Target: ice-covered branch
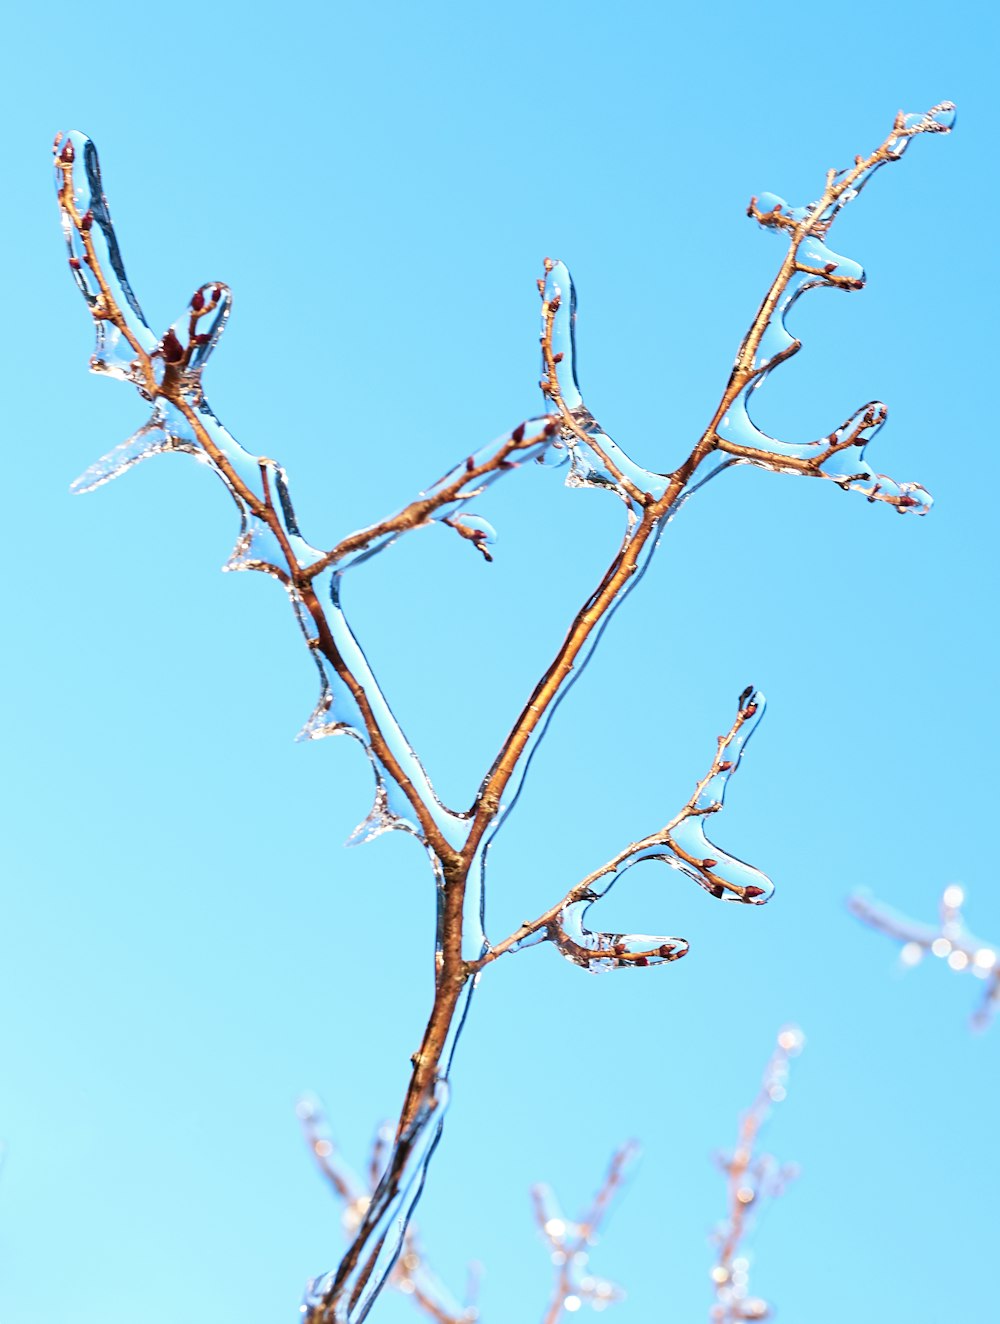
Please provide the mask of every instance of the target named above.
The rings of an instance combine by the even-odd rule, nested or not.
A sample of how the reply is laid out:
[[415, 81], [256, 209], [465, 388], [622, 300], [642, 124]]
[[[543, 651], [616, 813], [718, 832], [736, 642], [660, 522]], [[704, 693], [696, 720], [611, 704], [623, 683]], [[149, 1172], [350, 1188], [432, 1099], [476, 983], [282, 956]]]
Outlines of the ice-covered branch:
[[608, 1214], [614, 1198], [623, 1185], [640, 1150], [635, 1141], [628, 1141], [614, 1154], [602, 1183], [588, 1209], [576, 1221], [565, 1218], [551, 1189], [543, 1184], [536, 1185], [531, 1191], [536, 1223], [549, 1248], [555, 1276], [551, 1297], [542, 1324], [556, 1324], [566, 1313], [574, 1313], [586, 1304], [598, 1312], [624, 1298], [625, 1292], [611, 1281], [594, 1275], [589, 1268], [589, 1253]]
[[[298, 527], [284, 470], [273, 459], [249, 453], [229, 434], [206, 402], [202, 382], [204, 369], [225, 328], [232, 304], [229, 289], [219, 281], [199, 286], [184, 313], [158, 338], [150, 329], [128, 281], [102, 186], [96, 148], [82, 133], [60, 134], [55, 143], [56, 181], [71, 270], [93, 318], [97, 334], [91, 370], [133, 383], [152, 407], [151, 417], [132, 437], [85, 472], [73, 487], [78, 492], [92, 491], [150, 456], [173, 452], [193, 455], [216, 473], [237, 505], [241, 526], [227, 569], [262, 571], [284, 585], [321, 679], [320, 700], [303, 733], [310, 738], [347, 732], [363, 743], [376, 777], [375, 808], [356, 835], [365, 839], [394, 826], [418, 833], [439, 860], [447, 858], [464, 836], [465, 818], [442, 805], [392, 713], [347, 622], [340, 603], [339, 577], [327, 555], [305, 541]], [[542, 419], [534, 432], [508, 435], [463, 470], [466, 483], [447, 482], [425, 497], [420, 516], [412, 507], [371, 536], [383, 544], [415, 522], [448, 517], [461, 535], [484, 547], [489, 535], [461, 511], [469, 491], [509, 468], [511, 452], [535, 453], [552, 440], [551, 425]], [[347, 544], [356, 556], [364, 551], [361, 538]]]
[[806, 443], [785, 443], [765, 434], [750, 418], [750, 399], [773, 369], [793, 356], [802, 345], [787, 329], [786, 318], [797, 299], [810, 288], [860, 289], [866, 279], [861, 265], [830, 250], [825, 240], [840, 210], [856, 197], [879, 168], [900, 158], [916, 136], [947, 133], [954, 125], [954, 105], [942, 101], [923, 114], [897, 115], [890, 135], [867, 157], [857, 157], [851, 169], [828, 172], [825, 188], [817, 202], [793, 208], [773, 193], [751, 199], [747, 214], [763, 226], [786, 237], [789, 246], [782, 268], [741, 346], [724, 400], [711, 425], [717, 449], [736, 463], [748, 463], [775, 471], [822, 477], [894, 507], [898, 513], [927, 513], [932, 501], [921, 484], [901, 483], [873, 471], [865, 461], [865, 449], [885, 421], [887, 409], [879, 400], [867, 403], [833, 432]]
[[899, 484], [872, 471], [863, 460], [865, 448], [885, 420], [887, 410], [879, 401], [868, 404], [818, 442], [791, 445], [766, 436], [751, 422], [747, 401], [773, 368], [790, 357], [798, 347], [783, 322], [795, 299], [812, 286], [853, 287], [863, 279], [862, 269], [831, 253], [823, 242], [837, 214], [881, 165], [898, 158], [916, 135], [948, 132], [955, 116], [951, 103], [942, 103], [921, 115], [898, 115], [890, 134], [876, 150], [844, 172], [828, 171], [825, 189], [817, 203], [789, 212], [775, 199], [781, 229], [787, 229], [788, 247], [777, 274], [743, 340], [726, 387], [705, 431], [676, 468], [664, 473], [635, 461], [611, 439], [587, 408], [580, 389], [576, 349], [576, 293], [564, 264], [547, 258], [539, 285], [542, 301], [542, 393], [561, 424], [561, 436], [571, 460], [568, 485], [612, 490], [627, 506], [625, 542], [600, 583], [571, 624], [561, 648], [525, 704], [477, 797], [465, 855], [470, 858], [499, 812], [527, 748], [544, 725], [567, 680], [585, 664], [600, 628], [644, 571], [667, 522], [693, 493], [726, 468], [748, 463], [774, 471], [829, 478], [903, 512], [926, 513], [931, 499], [919, 484]]
[[[372, 1197], [378, 1186], [393, 1139], [392, 1127], [383, 1126], [376, 1132], [366, 1170], [366, 1180], [359, 1179], [335, 1146], [324, 1109], [316, 1099], [303, 1098], [296, 1107], [304, 1135], [320, 1171], [343, 1206], [342, 1223], [348, 1239], [353, 1238], [370, 1206]], [[460, 1305], [429, 1267], [415, 1224], [411, 1222], [405, 1232], [401, 1252], [387, 1279], [387, 1285], [411, 1299], [417, 1310], [438, 1324], [473, 1324], [480, 1317], [472, 1299], [478, 1278], [470, 1269], [465, 1305]]]
[[[431, 860], [437, 916], [433, 1003], [385, 1164], [340, 1268], [313, 1283], [302, 1311], [309, 1324], [361, 1324], [405, 1245], [406, 1228], [442, 1127], [451, 1059], [479, 972], [497, 955], [519, 944], [548, 937], [571, 959], [592, 969], [662, 963], [684, 953], [682, 940], [589, 932], [583, 923], [587, 910], [634, 862], [659, 858], [717, 896], [759, 904], [771, 891], [766, 878], [708, 843], [703, 820], [721, 806], [722, 790], [761, 706], [752, 695], [742, 696], [738, 720], [689, 804], [665, 829], [632, 845], [504, 943], [490, 949], [481, 926], [486, 857], [549, 719], [584, 667], [611, 616], [642, 576], [669, 520], [690, 495], [723, 470], [745, 462], [776, 471], [831, 478], [901, 511], [926, 509], [930, 501], [918, 485], [899, 485], [873, 474], [863, 462], [864, 448], [886, 417], [883, 405], [869, 404], [823, 440], [800, 447], [771, 440], [751, 423], [746, 402], [772, 369], [798, 349], [783, 325], [794, 299], [816, 285], [854, 289], [863, 274], [824, 245], [835, 215], [881, 165], [898, 158], [915, 136], [949, 129], [953, 110], [944, 103], [923, 116], [900, 116], [882, 146], [844, 173], [829, 172], [823, 196], [808, 209], [788, 209], [778, 198], [755, 200], [750, 211], [762, 225], [786, 236], [789, 249], [747, 334], [709, 426], [668, 473], [657, 455], [646, 468], [615, 443], [582, 403], [575, 357], [575, 293], [565, 265], [547, 260], [542, 281], [542, 387], [546, 412], [479, 450], [463, 445], [464, 459], [397, 513], [320, 550], [299, 532], [284, 469], [273, 459], [244, 450], [222, 425], [205, 400], [202, 374], [230, 316], [230, 290], [218, 281], [200, 285], [179, 318], [159, 337], [152, 331], [128, 282], [102, 189], [96, 149], [82, 133], [60, 134], [55, 143], [57, 187], [71, 271], [96, 326], [93, 370], [134, 384], [152, 412], [131, 438], [92, 467], [75, 485], [80, 492], [102, 485], [150, 455], [173, 452], [193, 455], [218, 475], [237, 506], [241, 526], [228, 569], [268, 573], [285, 588], [320, 678], [320, 699], [302, 734], [311, 738], [346, 732], [362, 742], [375, 774], [375, 807], [353, 838], [364, 841], [392, 828], [410, 831], [424, 843]], [[467, 811], [442, 805], [390, 707], [343, 612], [342, 575], [411, 530], [440, 522], [490, 560], [491, 528], [470, 506], [495, 481], [529, 461], [556, 468], [568, 461], [567, 485], [610, 490], [626, 504], [625, 535], [601, 578], [570, 622], [562, 643], [521, 709]]]
[[977, 939], [966, 928], [962, 911], [964, 891], [958, 884], [950, 884], [942, 891], [937, 924], [921, 924], [874, 900], [867, 892], [857, 892], [848, 901], [849, 910], [864, 923], [902, 944], [899, 958], [903, 967], [912, 968], [928, 954], [942, 960], [955, 972], [970, 973], [985, 983], [980, 1004], [972, 1018], [973, 1027], [985, 1029], [1000, 1006], [1000, 948]]
[[643, 860], [658, 860], [693, 880], [713, 897], [750, 904], [764, 904], [773, 893], [773, 885], [765, 875], [712, 844], [705, 833], [706, 820], [722, 810], [727, 783], [738, 767], [748, 739], [764, 714], [764, 695], [748, 686], [739, 697], [736, 717], [728, 731], [717, 738], [714, 758], [686, 804], [663, 828], [631, 844], [574, 886], [563, 898], [536, 919], [525, 922], [506, 939], [490, 947], [474, 968], [480, 969], [503, 954], [549, 940], [571, 961], [595, 972], [619, 968], [642, 968], [674, 961], [685, 955], [689, 944], [681, 938], [590, 931], [584, 922], [591, 907], [608, 893], [626, 871]]
[[768, 1200], [780, 1195], [797, 1170], [793, 1165], [781, 1165], [771, 1156], [758, 1150], [760, 1132], [774, 1104], [785, 1100], [789, 1060], [800, 1052], [805, 1041], [797, 1027], [786, 1027], [779, 1033], [776, 1047], [768, 1063], [757, 1098], [742, 1118], [737, 1146], [731, 1155], [719, 1156], [718, 1162], [727, 1179], [728, 1205], [727, 1216], [713, 1237], [718, 1249], [711, 1276], [715, 1289], [715, 1302], [710, 1312], [711, 1324], [737, 1324], [742, 1321], [763, 1321], [771, 1318], [771, 1307], [761, 1298], [748, 1295], [749, 1260], [744, 1244], [755, 1218]]

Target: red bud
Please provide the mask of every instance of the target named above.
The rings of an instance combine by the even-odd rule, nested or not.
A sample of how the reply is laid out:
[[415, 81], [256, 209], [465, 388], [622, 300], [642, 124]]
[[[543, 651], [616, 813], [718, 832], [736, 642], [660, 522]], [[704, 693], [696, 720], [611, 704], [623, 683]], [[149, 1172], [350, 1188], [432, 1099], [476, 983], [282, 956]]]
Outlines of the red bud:
[[640, 967], [646, 967], [649, 965], [649, 961], [647, 957], [643, 956], [640, 956], [635, 959], [634, 964]]
[[204, 308], [205, 304], [205, 300], [203, 292], [199, 288], [192, 297], [190, 302], [190, 306], [193, 311], [198, 312]]
[[522, 421], [511, 433], [511, 440], [519, 444], [523, 439], [525, 434], [525, 425]]
[[744, 896], [750, 898], [755, 898], [764, 895], [764, 889], [758, 886], [751, 885], [744, 888]]
[[72, 255], [69, 259], [69, 264], [72, 269], [77, 270], [81, 269], [81, 263], [79, 259]]
[[660, 946], [658, 950], [660, 957], [668, 958], [671, 956], [672, 952], [670, 945], [665, 943]]
[[830, 262], [825, 264], [824, 271], [828, 274], [832, 274], [837, 268], [837, 263]]
[[92, 210], [88, 210], [81, 219], [80, 224], [80, 229], [86, 232], [91, 230], [94, 218]]
[[72, 164], [75, 158], [75, 151], [71, 140], [67, 140], [61, 151], [60, 156], [61, 161], [66, 164]]
[[213, 290], [212, 297], [214, 302], [218, 303], [222, 296], [222, 289], [220, 286], [216, 286]]
[[548, 437], [555, 435], [558, 429], [558, 424], [551, 420], [545, 424], [543, 431], [545, 436]]
[[184, 354], [184, 349], [172, 328], [166, 332], [160, 344], [165, 362], [173, 364], [182, 361]]
[[550, 306], [553, 311], [558, 311], [561, 304], [561, 297], [558, 293], [550, 302]]
[[718, 863], [717, 859], [708, 857], [702, 860], [702, 867], [709, 870], [715, 868]]
[[540, 294], [544, 294], [545, 283], [543, 279], [539, 278], [535, 281]]
[[562, 362], [564, 358], [564, 353], [561, 351], [556, 353], [553, 357], [553, 362], [557, 364]]
[[719, 769], [721, 771], [726, 772], [730, 771], [733, 767], [732, 761], [727, 761], [720, 762]]

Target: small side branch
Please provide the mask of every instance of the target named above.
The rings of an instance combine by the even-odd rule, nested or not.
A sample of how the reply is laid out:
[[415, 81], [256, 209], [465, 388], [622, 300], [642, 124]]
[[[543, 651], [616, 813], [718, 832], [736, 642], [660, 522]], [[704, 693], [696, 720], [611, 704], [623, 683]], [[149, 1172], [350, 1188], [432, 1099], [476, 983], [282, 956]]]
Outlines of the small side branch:
[[506, 953], [548, 940], [568, 959], [593, 971], [627, 967], [642, 968], [679, 959], [689, 950], [685, 940], [676, 938], [651, 938], [646, 935], [592, 932], [584, 922], [591, 905], [608, 894], [623, 872], [643, 860], [658, 860], [685, 874], [715, 898], [762, 905], [774, 891], [768, 877], [711, 844], [705, 832], [705, 820], [722, 810], [727, 783], [738, 767], [748, 738], [764, 713], [764, 696], [748, 686], [739, 697], [736, 717], [728, 731], [717, 738], [713, 759], [683, 808], [660, 830], [628, 846], [599, 868], [584, 878], [535, 920], [526, 921], [469, 967], [477, 971]]
[[1000, 957], [997, 945], [981, 941], [970, 933], [965, 925], [962, 908], [965, 899], [964, 890], [958, 884], [950, 884], [944, 889], [939, 905], [939, 915], [937, 924], [921, 924], [884, 905], [862, 892], [857, 893], [848, 900], [848, 909], [865, 924], [902, 944], [898, 958], [904, 967], [913, 968], [929, 955], [944, 961], [950, 969], [958, 973], [969, 973], [985, 983], [979, 1006], [972, 1016], [972, 1026], [977, 1029], [986, 1029], [1000, 1005]]
[[314, 577], [331, 566], [344, 566], [366, 554], [372, 554], [404, 533], [439, 519], [452, 527], [485, 553], [480, 531], [461, 523], [454, 514], [456, 506], [479, 497], [491, 483], [528, 461], [538, 459], [551, 446], [555, 445], [560, 424], [550, 416], [520, 424], [505, 437], [463, 460], [428, 490], [395, 514], [343, 539], [308, 568], [308, 576]]

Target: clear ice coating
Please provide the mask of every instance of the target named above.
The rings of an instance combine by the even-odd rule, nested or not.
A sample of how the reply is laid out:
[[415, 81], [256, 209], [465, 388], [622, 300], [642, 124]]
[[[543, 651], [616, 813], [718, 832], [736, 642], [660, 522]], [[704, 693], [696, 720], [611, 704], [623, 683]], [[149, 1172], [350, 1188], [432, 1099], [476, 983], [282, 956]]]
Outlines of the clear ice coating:
[[[150, 329], [128, 282], [102, 188], [96, 148], [84, 134], [73, 132], [56, 140], [57, 180], [72, 272], [96, 322], [97, 338], [91, 369], [133, 383], [152, 404], [151, 417], [135, 434], [88, 469], [73, 485], [74, 492], [90, 492], [150, 456], [170, 452], [190, 454], [213, 469], [231, 494], [240, 514], [240, 530], [226, 570], [260, 570], [284, 583], [320, 675], [320, 699], [302, 734], [309, 739], [333, 733], [349, 733], [364, 745], [376, 777], [374, 809], [351, 840], [366, 840], [394, 826], [425, 836], [424, 826], [415, 819], [413, 803], [398, 791], [400, 780], [408, 781], [443, 837], [457, 847], [465, 837], [467, 815], [453, 813], [442, 806], [391, 712], [340, 607], [339, 578], [345, 568], [386, 545], [398, 534], [377, 538], [336, 565], [301, 538], [283, 469], [273, 460], [244, 451], [211, 410], [202, 390], [202, 371], [225, 328], [232, 302], [227, 286], [214, 281], [198, 288], [184, 313], [158, 338]], [[451, 521], [457, 532], [485, 553], [494, 536], [491, 529], [461, 508], [497, 474], [478, 482], [472, 456], [457, 469], [466, 480], [455, 500], [434, 509], [432, 518]], [[321, 652], [312, 615], [290, 573], [289, 556], [303, 569], [324, 563], [311, 581], [312, 592], [333, 605], [326, 614], [339, 667]], [[541, 439], [518, 450], [518, 458], [531, 458], [552, 441], [542, 419], [535, 430]], [[374, 748], [365, 709], [384, 736], [384, 749]], [[506, 436], [491, 451], [511, 445]], [[171, 399], [159, 392], [172, 383]], [[274, 514], [271, 520], [261, 517], [265, 507]]]
[[546, 399], [564, 406], [561, 440], [569, 452], [570, 470], [566, 480], [567, 486], [605, 489], [615, 493], [627, 505], [630, 527], [641, 514], [641, 498], [651, 495], [655, 499], [661, 498], [667, 490], [669, 476], [650, 471], [631, 460], [600, 426], [585, 405], [578, 381], [576, 342], [576, 292], [568, 269], [561, 261], [546, 259], [544, 279], [541, 283], [542, 309], [541, 341], [543, 350], [541, 389]]
[[736, 721], [728, 733], [718, 738], [716, 755], [706, 776], [701, 779], [687, 805], [662, 829], [631, 845], [574, 889], [544, 930], [530, 935], [516, 946], [529, 946], [547, 937], [568, 960], [595, 973], [624, 968], [643, 968], [670, 963], [688, 952], [688, 943], [681, 938], [591, 930], [586, 921], [592, 907], [609, 893], [624, 873], [642, 861], [656, 860], [685, 875], [715, 898], [757, 905], [766, 903], [773, 893], [773, 884], [764, 874], [711, 843], [705, 831], [705, 822], [722, 810], [727, 784], [739, 765], [747, 742], [763, 716], [765, 696], [749, 687], [740, 695]]

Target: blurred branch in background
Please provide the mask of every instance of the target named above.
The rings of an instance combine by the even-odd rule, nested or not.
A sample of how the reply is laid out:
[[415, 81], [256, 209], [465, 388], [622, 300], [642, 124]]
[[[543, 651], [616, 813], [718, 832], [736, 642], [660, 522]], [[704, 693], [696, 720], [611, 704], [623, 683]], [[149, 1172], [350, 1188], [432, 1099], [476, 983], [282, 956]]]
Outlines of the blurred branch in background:
[[585, 1303], [597, 1312], [624, 1298], [624, 1290], [608, 1280], [594, 1276], [589, 1270], [589, 1252], [618, 1192], [640, 1152], [640, 1148], [635, 1141], [627, 1141], [613, 1156], [602, 1184], [587, 1211], [576, 1222], [565, 1218], [551, 1189], [542, 1183], [534, 1186], [531, 1192], [535, 1215], [539, 1228], [550, 1249], [555, 1275], [552, 1294], [542, 1324], [556, 1324], [567, 1313], [576, 1313]]
[[865, 924], [902, 943], [899, 957], [902, 967], [913, 968], [929, 954], [947, 962], [949, 968], [959, 973], [970, 973], [986, 983], [980, 1004], [971, 1019], [975, 1029], [986, 1029], [1000, 1003], [1000, 959], [997, 947], [977, 939], [966, 929], [961, 908], [965, 899], [963, 887], [950, 883], [944, 890], [939, 905], [939, 919], [937, 925], [921, 924], [880, 903], [864, 892], [855, 893], [848, 901], [849, 910]]
[[769, 1154], [757, 1152], [760, 1133], [774, 1105], [785, 1099], [789, 1060], [800, 1053], [805, 1039], [797, 1027], [787, 1026], [779, 1033], [776, 1047], [767, 1065], [758, 1095], [742, 1119], [737, 1146], [731, 1155], [718, 1155], [718, 1163], [727, 1177], [728, 1213], [713, 1238], [719, 1249], [711, 1274], [716, 1298], [709, 1317], [713, 1324], [736, 1324], [740, 1321], [762, 1321], [772, 1318], [771, 1306], [763, 1299], [749, 1295], [749, 1260], [744, 1243], [764, 1204], [781, 1193], [798, 1172], [796, 1165], [781, 1164]]
[[[325, 1111], [317, 1098], [303, 1097], [296, 1108], [304, 1135], [320, 1171], [343, 1205], [342, 1224], [349, 1242], [355, 1236], [381, 1178], [393, 1137], [393, 1127], [387, 1123], [378, 1128], [374, 1137], [363, 1182], [349, 1167], [334, 1145]], [[479, 1280], [479, 1266], [470, 1264], [464, 1305], [460, 1305], [429, 1267], [419, 1240], [418, 1230], [411, 1221], [406, 1231], [403, 1248], [388, 1278], [388, 1286], [411, 1299], [419, 1311], [438, 1324], [472, 1324], [480, 1318], [475, 1302]]]

